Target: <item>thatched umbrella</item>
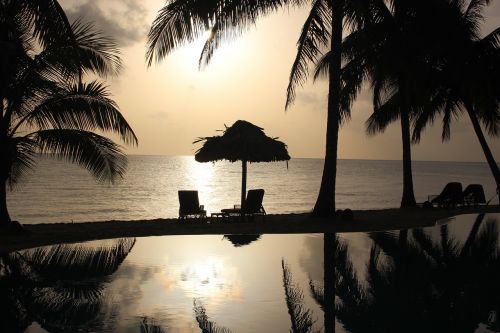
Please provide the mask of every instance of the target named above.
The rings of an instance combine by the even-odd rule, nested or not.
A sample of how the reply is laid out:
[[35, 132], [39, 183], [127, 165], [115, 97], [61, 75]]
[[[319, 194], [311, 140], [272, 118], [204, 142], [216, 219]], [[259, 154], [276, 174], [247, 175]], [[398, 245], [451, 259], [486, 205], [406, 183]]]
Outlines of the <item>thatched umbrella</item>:
[[246, 121], [238, 120], [230, 127], [226, 127], [222, 136], [217, 136], [200, 138], [193, 143], [204, 142], [203, 146], [195, 153], [195, 160], [199, 162], [212, 162], [220, 160], [228, 160], [232, 162], [238, 161], [242, 161], [242, 177], [241, 200], [241, 208], [245, 200], [246, 190], [247, 162], [259, 162], [288, 161], [290, 158], [284, 143], [274, 138], [269, 137], [264, 134], [263, 129]]

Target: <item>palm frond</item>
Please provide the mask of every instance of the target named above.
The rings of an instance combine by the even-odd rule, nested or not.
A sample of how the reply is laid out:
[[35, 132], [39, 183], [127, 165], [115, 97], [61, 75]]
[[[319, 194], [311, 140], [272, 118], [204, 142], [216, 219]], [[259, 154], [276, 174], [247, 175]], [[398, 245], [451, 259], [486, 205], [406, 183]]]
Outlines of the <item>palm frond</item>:
[[154, 61], [158, 62], [176, 48], [186, 43], [193, 42], [208, 30], [217, 25], [217, 43], [211, 46], [220, 45], [220, 41], [229, 40], [239, 35], [253, 25], [259, 16], [264, 16], [286, 6], [294, 6], [301, 5], [307, 1], [301, 0], [245, 0], [241, 1], [205, 0], [176, 0], [168, 2], [160, 11], [151, 26], [148, 36], [146, 59], [149, 67]]
[[498, 27], [484, 37], [479, 41], [482, 47], [487, 47], [491, 49], [496, 49], [500, 48], [500, 27]]
[[316, 63], [313, 76], [313, 80], [315, 81], [321, 78], [327, 78], [329, 74], [329, 68], [331, 60], [332, 54], [331, 50], [327, 52], [322, 56], [320, 58]]
[[85, 168], [99, 181], [104, 182], [104, 181], [115, 182], [117, 178], [121, 178], [125, 172], [127, 164], [126, 157], [118, 145], [109, 139], [94, 133], [82, 130], [68, 129], [51, 129], [49, 130], [41, 130], [30, 134], [26, 137], [35, 141], [40, 152], [46, 154], [75, 163]]
[[476, 238], [478, 235], [481, 226], [484, 220], [485, 215], [483, 212], [482, 214], [478, 214], [470, 232], [461, 250], [460, 257], [470, 256], [471, 254], [471, 248], [476, 240]]
[[412, 142], [416, 143], [420, 142], [422, 134], [428, 125], [432, 125], [434, 123], [438, 113], [442, 112], [446, 104], [446, 100], [447, 96], [442, 92], [437, 92], [434, 96], [430, 97], [429, 101], [423, 105], [419, 113], [415, 117], [413, 124]]
[[48, 98], [45, 98], [41, 104], [33, 108], [32, 112], [27, 115], [20, 124], [25, 123], [29, 126], [36, 126], [40, 129], [79, 129], [88, 131], [93, 130], [97, 130], [113, 132], [119, 135], [124, 142], [128, 144], [137, 144], [137, 138], [132, 129], [118, 109], [116, 103], [109, 98], [105, 86], [95, 81], [87, 84], [76, 84], [69, 87]]
[[443, 255], [442, 249], [438, 245], [434, 243], [430, 235], [427, 234], [424, 230], [420, 229], [412, 229], [412, 235], [414, 239], [421, 249], [428, 255], [437, 263], [441, 263]]
[[23, 255], [24, 259], [39, 275], [43, 275], [47, 279], [57, 281], [70, 281], [75, 279], [102, 278], [113, 274], [123, 262], [135, 244], [135, 238], [124, 238], [115, 240], [112, 244], [108, 245], [94, 246], [74, 245], [63, 244], [35, 249], [26, 251]]
[[367, 79], [367, 73], [362, 59], [357, 59], [345, 64], [341, 71], [341, 80], [340, 103], [341, 111], [342, 109], [343, 118], [350, 116], [350, 111], [353, 103], [356, 99], [358, 95], [361, 90], [363, 82]]
[[122, 66], [119, 49], [117, 47], [116, 43], [110, 38], [105, 36], [100, 32], [95, 30], [90, 23], [83, 23], [80, 21], [76, 21], [71, 25], [75, 40], [75, 49], [78, 61], [83, 68], [91, 73], [96, 73], [101, 76], [114, 75], [118, 74]]
[[204, 45], [199, 59], [199, 68], [202, 69], [203, 67], [208, 65], [213, 56], [214, 52], [220, 45], [223, 39], [222, 35], [217, 23], [211, 28], [211, 32]]
[[338, 239], [337, 242], [335, 256], [336, 282], [335, 284], [336, 294], [343, 302], [343, 311], [353, 311], [361, 303], [365, 296], [362, 286], [359, 282], [351, 260], [350, 259], [347, 242], [343, 241], [342, 239]]
[[30, 295], [29, 304], [26, 304], [28, 311], [34, 314], [36, 319], [42, 318], [52, 326], [61, 326], [68, 329], [68, 325], [73, 326], [78, 326], [87, 322], [96, 317], [102, 305], [102, 292], [104, 289], [102, 285], [89, 285], [83, 289], [87, 289], [85, 295], [72, 294], [53, 286], [44, 286], [41, 284], [36, 287]]
[[42, 48], [49, 46], [50, 44], [59, 42], [67, 38], [72, 35], [71, 25], [63, 9], [57, 0], [47, 0], [43, 1], [35, 0], [27, 0], [22, 2], [22, 12], [20, 16], [28, 25], [33, 26], [33, 31], [34, 35], [39, 41]]
[[480, 117], [482, 123], [485, 127], [489, 135], [493, 137], [498, 137], [500, 134], [500, 101], [489, 100], [485, 103], [483, 103], [476, 108], [480, 110], [478, 113]]
[[476, 36], [478, 36], [480, 32], [480, 23], [484, 20], [484, 16], [483, 11], [485, 6], [489, 5], [492, 0], [471, 0], [464, 13], [463, 17], [468, 26], [470, 32], [471, 32]]
[[399, 239], [397, 235], [393, 232], [378, 232], [374, 233], [370, 233], [369, 235], [378, 249], [381, 250], [390, 257], [398, 257], [398, 253], [400, 252]]
[[443, 251], [444, 261], [448, 261], [452, 258], [457, 256], [458, 251], [459, 247], [456, 240], [449, 235], [449, 228], [447, 224], [441, 226], [440, 231], [440, 241], [441, 247]]
[[202, 303], [195, 299], [194, 299], [193, 303], [195, 315], [196, 320], [199, 326], [203, 333], [229, 333], [231, 332], [227, 327], [218, 326], [214, 321], [210, 321], [206, 313], [206, 310]]
[[385, 269], [382, 267], [383, 265], [381, 258], [381, 248], [374, 243], [370, 250], [370, 255], [367, 269], [368, 273], [367, 280], [368, 284], [370, 285], [372, 289], [376, 286], [390, 285], [387, 276], [390, 272], [389, 268]]
[[[322, 48], [326, 47], [331, 35], [331, 10], [329, 2], [325, 0], [314, 0], [312, 4], [311, 10], [303, 26], [301, 34], [297, 43], [297, 54], [293, 63], [289, 79], [289, 83], [287, 89], [287, 95], [285, 108], [288, 108], [293, 102], [295, 98], [295, 90], [298, 85], [302, 86], [307, 80], [309, 73], [308, 63], [316, 63]], [[325, 59], [331, 59], [329, 57]]]
[[19, 73], [22, 76], [19, 76], [17, 81], [12, 85], [12, 92], [8, 98], [7, 110], [11, 115], [11, 121], [12, 127], [8, 130], [12, 134], [16, 132], [21, 124], [19, 123], [32, 112], [34, 108], [45, 100], [48, 96], [60, 93], [62, 89], [58, 82], [44, 77], [44, 74], [37, 72], [35, 68], [34, 71]]
[[162, 327], [158, 325], [153, 321], [152, 321], [146, 317], [145, 317], [141, 320], [140, 327], [140, 332], [143, 333], [166, 333], [166, 332]]
[[472, 243], [470, 249], [470, 254], [472, 258], [477, 258], [483, 262], [487, 262], [495, 259], [498, 254], [498, 230], [497, 221], [493, 219], [486, 221], [483, 228], [477, 235], [476, 239]]
[[388, 125], [400, 118], [400, 111], [399, 94], [394, 94], [382, 105], [378, 109], [377, 107], [369, 118], [366, 123], [366, 128], [368, 135], [374, 135], [378, 133], [384, 132]]
[[291, 272], [288, 266], [282, 258], [283, 282], [283, 286], [284, 286], [286, 302], [292, 326], [291, 331], [294, 333], [303, 333], [310, 332], [311, 328], [314, 323], [310, 309], [304, 310], [303, 303], [303, 292], [298, 286], [293, 284]]
[[457, 103], [453, 100], [447, 100], [443, 111], [443, 119], [442, 121], [443, 125], [441, 138], [442, 136], [442, 141], [446, 141], [450, 139], [451, 133], [451, 126], [452, 120], [456, 119], [457, 117], [456, 113], [457, 111]]
[[20, 137], [16, 137], [11, 140], [11, 144], [13, 147], [8, 151], [12, 152], [13, 156], [3, 156], [4, 159], [9, 159], [11, 167], [10, 169], [8, 182], [11, 189], [14, 189], [15, 187], [25, 175], [35, 167], [36, 163], [35, 153], [36, 151], [36, 143], [29, 139]]
[[311, 280], [309, 282], [309, 287], [310, 293], [312, 297], [320, 307], [324, 312], [325, 305], [325, 302], [324, 287], [315, 283]]

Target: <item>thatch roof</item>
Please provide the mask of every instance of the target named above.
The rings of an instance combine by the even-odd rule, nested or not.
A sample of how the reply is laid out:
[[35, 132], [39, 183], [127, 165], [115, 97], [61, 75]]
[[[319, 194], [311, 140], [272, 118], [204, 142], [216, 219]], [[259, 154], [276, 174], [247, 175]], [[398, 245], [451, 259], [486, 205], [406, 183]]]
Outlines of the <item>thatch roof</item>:
[[246, 121], [238, 120], [230, 127], [226, 127], [222, 136], [217, 136], [200, 138], [193, 143], [204, 142], [203, 146], [195, 153], [195, 160], [199, 162], [211, 162], [221, 160], [228, 160], [232, 162], [244, 160], [252, 162], [288, 161], [290, 158], [285, 144], [277, 139], [266, 136], [263, 129]]
[[239, 247], [250, 244], [251, 243], [260, 239], [261, 235], [260, 234], [256, 234], [254, 235], [224, 235], [223, 238], [229, 240], [235, 247]]

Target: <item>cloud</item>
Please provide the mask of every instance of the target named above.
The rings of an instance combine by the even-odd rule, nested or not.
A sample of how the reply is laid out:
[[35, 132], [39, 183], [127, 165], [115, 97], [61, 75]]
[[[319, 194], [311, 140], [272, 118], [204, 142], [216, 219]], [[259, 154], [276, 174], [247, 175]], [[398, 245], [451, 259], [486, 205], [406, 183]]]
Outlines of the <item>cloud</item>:
[[316, 89], [311, 89], [303, 90], [297, 92], [295, 102], [294, 104], [301, 105], [306, 108], [310, 110], [319, 111], [325, 111], [327, 108], [327, 91], [324, 89]]
[[159, 111], [155, 112], [152, 112], [148, 114], [148, 117], [151, 118], [155, 119], [160, 120], [168, 118], [168, 113], [164, 111]]
[[97, 1], [88, 0], [84, 1], [65, 0], [61, 2], [71, 22], [80, 18], [85, 22], [92, 22], [98, 30], [102, 31], [106, 35], [114, 38], [120, 47], [129, 46], [146, 38], [148, 27], [148, 23], [146, 18], [147, 10], [141, 5], [139, 1], [129, 0], [117, 1], [119, 0]]

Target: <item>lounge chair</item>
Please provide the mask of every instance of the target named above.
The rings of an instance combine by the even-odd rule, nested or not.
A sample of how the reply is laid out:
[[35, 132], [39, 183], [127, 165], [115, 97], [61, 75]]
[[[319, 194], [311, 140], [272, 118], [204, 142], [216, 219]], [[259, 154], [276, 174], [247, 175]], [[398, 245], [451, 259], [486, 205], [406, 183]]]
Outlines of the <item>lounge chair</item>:
[[199, 204], [198, 191], [189, 190], [189, 191], [184, 190], [180, 190], [178, 193], [179, 201], [180, 205], [179, 210], [179, 219], [185, 219], [191, 217], [199, 219], [206, 219], [206, 211], [204, 210], [204, 206]]
[[469, 184], [465, 189], [463, 193], [464, 203], [469, 206], [471, 205], [476, 206], [480, 204], [486, 204], [486, 200], [483, 187], [479, 184]]
[[263, 206], [264, 189], [255, 189], [253, 190], [249, 190], [242, 209], [242, 213], [245, 215], [267, 215]]
[[230, 216], [245, 216], [266, 215], [266, 212], [262, 204], [265, 191], [262, 189], [254, 189], [248, 191], [247, 196], [244, 203], [242, 208], [237, 208], [237, 207], [230, 209], [222, 209], [219, 215]]
[[452, 182], [447, 184], [439, 195], [435, 196], [429, 196], [429, 200], [431, 204], [436, 205], [439, 207], [455, 207], [458, 205], [463, 205], [464, 201], [461, 183], [457, 182]]

